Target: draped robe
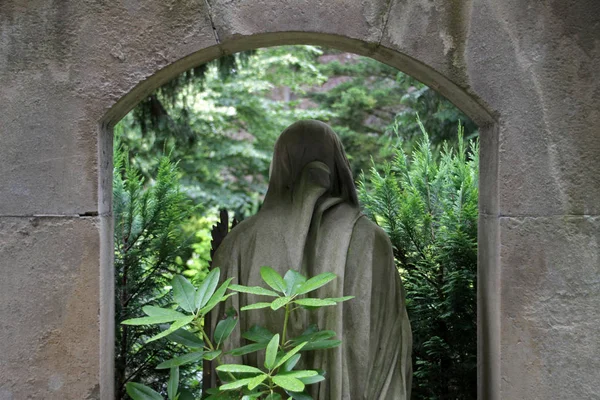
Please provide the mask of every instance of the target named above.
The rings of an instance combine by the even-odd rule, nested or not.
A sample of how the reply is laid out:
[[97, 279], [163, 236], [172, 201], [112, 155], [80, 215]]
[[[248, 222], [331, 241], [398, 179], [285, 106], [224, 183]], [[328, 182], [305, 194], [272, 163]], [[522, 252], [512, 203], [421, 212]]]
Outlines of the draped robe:
[[[339, 297], [351, 295], [356, 298], [337, 305], [312, 311], [297, 310], [292, 313], [288, 327], [289, 337], [297, 336], [311, 324], [316, 324], [320, 330], [334, 330], [342, 343], [338, 348], [303, 353], [299, 367], [309, 369], [322, 369], [326, 371], [326, 381], [307, 386], [308, 393], [316, 400], [408, 400], [410, 396], [412, 368], [411, 359], [411, 334], [402, 284], [394, 262], [391, 243], [385, 232], [360, 213], [350, 169], [339, 139], [327, 125], [317, 121], [299, 121], [284, 131], [276, 144], [269, 189], [263, 206], [257, 214], [238, 225], [225, 239], [215, 254], [213, 265], [221, 268], [221, 280], [234, 276], [235, 283], [251, 286], [266, 286], [260, 276], [260, 267], [268, 265], [283, 276], [291, 268], [310, 278], [323, 272], [334, 272], [338, 278], [312, 293], [311, 297]], [[255, 325], [263, 326], [275, 333], [281, 333], [284, 309], [242, 311], [237, 326], [225, 346], [226, 350], [247, 344], [240, 334]], [[245, 305], [269, 299], [259, 296], [240, 293], [219, 306], [219, 312], [213, 314], [213, 325], [231, 305], [238, 311]], [[261, 367], [264, 360], [264, 350], [243, 356], [244, 363]], [[226, 356], [226, 362], [241, 362], [240, 357]]]

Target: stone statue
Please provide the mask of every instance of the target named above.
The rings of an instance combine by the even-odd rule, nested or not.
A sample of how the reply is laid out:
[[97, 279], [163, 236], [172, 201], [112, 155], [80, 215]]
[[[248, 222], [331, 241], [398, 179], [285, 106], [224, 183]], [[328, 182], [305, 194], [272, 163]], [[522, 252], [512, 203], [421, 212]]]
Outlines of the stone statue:
[[[252, 286], [263, 286], [259, 272], [261, 266], [269, 265], [283, 275], [291, 268], [309, 277], [325, 272], [333, 272], [339, 277], [316, 292], [319, 297], [340, 297], [353, 294], [356, 298], [333, 307], [326, 307], [310, 312], [303, 311], [292, 314], [289, 328], [292, 336], [298, 335], [310, 324], [315, 323], [321, 329], [331, 329], [337, 333], [342, 345], [333, 349], [304, 353], [302, 368], [326, 370], [327, 380], [306, 387], [314, 399], [323, 400], [406, 400], [410, 398], [412, 369], [411, 356], [412, 339], [401, 280], [395, 267], [391, 243], [384, 231], [360, 213], [356, 191], [348, 161], [339, 138], [328, 125], [318, 121], [308, 120], [294, 123], [283, 132], [276, 143], [271, 168], [270, 181], [263, 207], [256, 215], [242, 222], [225, 238], [215, 255], [213, 265], [222, 268], [222, 277], [235, 277], [234, 283]], [[253, 310], [241, 314], [240, 322], [230, 338], [230, 347], [241, 347], [240, 334], [256, 324], [269, 328], [273, 332], [281, 331], [281, 320], [273, 311]], [[228, 306], [238, 309], [250, 302], [266, 301], [258, 297], [241, 293], [229, 299], [213, 317], [213, 324]], [[253, 365], [263, 365], [264, 351], [244, 356], [244, 362]], [[226, 361], [240, 362], [238, 358]]]

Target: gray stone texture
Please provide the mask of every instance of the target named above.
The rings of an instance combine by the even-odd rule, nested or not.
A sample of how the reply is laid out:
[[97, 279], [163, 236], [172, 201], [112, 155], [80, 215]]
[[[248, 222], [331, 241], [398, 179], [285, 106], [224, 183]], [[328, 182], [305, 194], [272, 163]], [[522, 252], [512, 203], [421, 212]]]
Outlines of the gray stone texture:
[[534, 2], [527, 0], [345, 0], [333, 1], [311, 0], [142, 0], [102, 1], [6, 0], [0, 2], [0, 245], [0, 398], [72, 399], [93, 398], [111, 399], [112, 340], [111, 127], [147, 94], [182, 71], [226, 53], [270, 45], [300, 43], [327, 45], [379, 59], [429, 84], [469, 114], [481, 126], [479, 322], [480, 399], [592, 399], [600, 393], [600, 356], [596, 333], [600, 331], [598, 290], [600, 190], [600, 10], [596, 0]]
[[10, 399], [96, 399], [99, 395], [99, 365], [98, 360], [99, 320], [98, 316], [99, 302], [98, 262], [99, 240], [98, 219], [93, 217], [79, 218], [32, 217], [28, 218], [2, 217], [0, 221], [0, 253], [2, 257], [0, 273], [0, 395]]

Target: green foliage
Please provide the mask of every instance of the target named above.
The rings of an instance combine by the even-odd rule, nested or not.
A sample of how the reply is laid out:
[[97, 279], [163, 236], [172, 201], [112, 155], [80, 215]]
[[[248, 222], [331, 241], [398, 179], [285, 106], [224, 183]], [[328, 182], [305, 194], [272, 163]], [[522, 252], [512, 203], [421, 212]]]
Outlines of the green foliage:
[[265, 192], [269, 165], [275, 139], [282, 130], [297, 119], [308, 118], [327, 118], [328, 112], [323, 110], [305, 110], [293, 107], [290, 103], [276, 99], [274, 92], [282, 88], [301, 94], [304, 88], [320, 84], [324, 78], [314, 66], [314, 59], [321, 51], [311, 46], [298, 47], [294, 52], [288, 46], [257, 50], [252, 56], [245, 53], [233, 55], [233, 67], [223, 75], [221, 62], [217, 60], [206, 65], [199, 79], [176, 80], [167, 92], [158, 91], [150, 97], [151, 107], [145, 101], [143, 108], [156, 110], [154, 114], [135, 110], [123, 119], [116, 128], [136, 156], [133, 161], [146, 177], [154, 176], [157, 168], [156, 157], [166, 151], [178, 160], [182, 173], [181, 182], [188, 195], [203, 206], [224, 208], [248, 214], [256, 211], [260, 200], [259, 195]]
[[[178, 168], [165, 156], [158, 161], [158, 171], [155, 180], [151, 186], [128, 161], [127, 148], [117, 142], [115, 146], [113, 191], [115, 266], [116, 342], [116, 384], [119, 398], [123, 396], [126, 382], [133, 379], [150, 384], [165, 378], [164, 372], [153, 370], [152, 364], [157, 363], [180, 351], [179, 346], [161, 346], [144, 339], [159, 332], [159, 327], [143, 325], [127, 326], [119, 324], [131, 316], [150, 301], [160, 306], [168, 303], [167, 289], [172, 275], [179, 274], [185, 268], [182, 259], [189, 251], [185, 232], [180, 227], [194, 210], [187, 196], [180, 189]], [[143, 309], [148, 316], [144, 324], [150, 323], [161, 324], [177, 320], [185, 316], [175, 311], [147, 306]], [[193, 372], [185, 371], [186, 376]]]
[[197, 203], [209, 208], [224, 208], [248, 215], [256, 212], [267, 187], [268, 170], [274, 142], [283, 129], [299, 119], [314, 118], [328, 122], [340, 136], [350, 158], [355, 176], [370, 167], [371, 158], [379, 165], [393, 157], [389, 149], [401, 140], [409, 150], [418, 132], [412, 122], [415, 112], [419, 113], [436, 146], [444, 140], [455, 142], [454, 128], [459, 120], [463, 121], [468, 138], [477, 134], [476, 127], [466, 116], [434, 91], [395, 69], [372, 59], [312, 46], [280, 46], [227, 56], [192, 70], [154, 93], [119, 123], [116, 129], [135, 156], [132, 161], [147, 178], [155, 176], [158, 156], [169, 151], [182, 171], [181, 182], [185, 191]]
[[[461, 384], [467, 394], [474, 374], [475, 326], [474, 264], [476, 225], [476, 175], [466, 184], [468, 172], [475, 168], [475, 153], [469, 155], [462, 140], [456, 141], [455, 124], [462, 120], [466, 139], [477, 136], [475, 124], [438, 93], [395, 69], [371, 59], [315, 46], [280, 46], [227, 56], [189, 71], [147, 97], [114, 130], [129, 150], [115, 155], [115, 257], [117, 297], [117, 322], [127, 319], [149, 302], [163, 308], [171, 302], [170, 284], [174, 275], [184, 275], [196, 289], [206, 279], [210, 260], [210, 229], [220, 207], [232, 210], [238, 218], [256, 213], [266, 190], [269, 164], [275, 139], [284, 128], [300, 118], [315, 118], [328, 122], [341, 137], [356, 176], [374, 166], [370, 179], [363, 179], [361, 191], [367, 212], [390, 233], [404, 278], [413, 326], [417, 359], [415, 370], [415, 398], [441, 398]], [[185, 357], [184, 346], [202, 351], [194, 334], [182, 329], [168, 335], [170, 340], [145, 341], [162, 330], [155, 325], [126, 325], [117, 328], [117, 385], [124, 396], [123, 384], [131, 378], [150, 386], [164, 398], [166, 374], [170, 366], [194, 357], [168, 362], [171, 358]], [[242, 311], [284, 308], [303, 300], [292, 300], [307, 278], [288, 272], [282, 281], [270, 276], [269, 289], [260, 288], [260, 294], [269, 297], [287, 287], [281, 296], [244, 307]], [[201, 368], [195, 360], [180, 365], [181, 399], [196, 380]], [[319, 348], [334, 343], [332, 336], [309, 343], [302, 350]], [[256, 342], [235, 351], [240, 354], [266, 349], [263, 342]], [[451, 192], [449, 181], [466, 185], [463, 192]], [[464, 171], [454, 164], [461, 156], [468, 165]], [[420, 129], [427, 131], [431, 140], [424, 146]], [[168, 325], [165, 315], [146, 316]], [[206, 298], [194, 297], [194, 307], [205, 302]], [[195, 203], [203, 206], [203, 213], [189, 208]], [[421, 116], [422, 127], [414, 123], [415, 113]], [[184, 287], [177, 288], [178, 298], [183, 301]], [[216, 357], [216, 352], [205, 352], [201, 358]], [[457, 366], [446, 380], [448, 365]], [[231, 325], [223, 325], [219, 332], [225, 335]], [[176, 167], [163, 156], [179, 160]], [[163, 368], [155, 371], [152, 367], [162, 363]], [[335, 301], [321, 299], [316, 305]], [[186, 309], [193, 309], [189, 297]]]
[[[180, 275], [173, 276], [172, 286], [174, 304], [165, 307], [147, 306], [142, 309], [146, 316], [126, 320], [121, 323], [126, 326], [155, 325], [167, 322], [172, 324], [146, 340], [146, 344], [166, 337], [169, 341], [186, 346], [191, 351], [183, 355], [177, 356], [158, 365], [158, 369], [171, 369], [167, 391], [169, 399], [178, 399], [187, 389], [178, 385], [179, 367], [184, 365], [198, 363], [203, 359], [210, 360], [217, 359], [217, 369], [221, 384], [204, 395], [207, 400], [232, 399], [281, 399], [283, 395], [297, 399], [311, 399], [304, 391], [306, 386], [324, 380], [324, 371], [306, 370], [293, 370], [301, 357], [300, 352], [325, 349], [339, 346], [341, 342], [333, 339], [335, 331], [320, 331], [314, 326], [310, 326], [300, 337], [287, 338], [288, 319], [291, 313], [298, 308], [313, 309], [336, 304], [354, 298], [350, 295], [342, 298], [323, 299], [300, 297], [322, 287], [337, 277], [333, 274], [325, 273], [309, 279], [294, 271], [288, 271], [283, 278], [271, 267], [262, 267], [260, 272], [263, 279], [273, 290], [260, 287], [250, 287], [230, 284], [231, 277], [219, 286], [220, 268], [213, 269], [198, 287]], [[222, 346], [237, 325], [238, 319], [235, 310], [229, 310], [226, 317], [216, 325], [212, 339], [205, 332], [203, 322], [205, 315], [219, 304], [239, 292], [276, 298], [268, 303], [257, 303], [246, 306], [241, 311], [251, 310], [259, 308], [285, 309], [281, 335], [272, 333], [263, 327], [255, 326], [241, 336], [254, 343], [229, 351], [230, 355], [237, 356], [265, 350], [264, 368], [241, 364], [222, 364], [220, 360], [223, 354]], [[126, 388], [133, 400], [152, 400], [163, 399], [161, 394], [140, 383], [128, 382]], [[227, 289], [232, 291], [226, 294]]]
[[372, 168], [369, 178], [362, 176], [359, 188], [359, 194], [366, 214], [383, 227], [391, 238], [396, 259], [403, 278], [407, 301], [407, 307], [413, 330], [415, 370], [413, 396], [419, 399], [476, 399], [476, 294], [478, 191], [478, 143], [473, 141], [469, 146], [464, 140], [461, 126], [456, 151], [445, 144], [439, 157], [435, 157], [430, 140], [421, 121], [417, 121], [423, 136], [409, 156], [399, 147], [393, 161], [385, 165], [381, 174], [376, 168]]

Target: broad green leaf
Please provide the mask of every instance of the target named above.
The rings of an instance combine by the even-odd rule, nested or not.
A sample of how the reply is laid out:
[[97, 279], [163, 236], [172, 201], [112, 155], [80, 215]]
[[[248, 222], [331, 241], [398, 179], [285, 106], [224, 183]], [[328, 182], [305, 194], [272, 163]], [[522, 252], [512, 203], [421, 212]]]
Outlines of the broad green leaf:
[[230, 383], [225, 384], [220, 386], [219, 389], [224, 391], [229, 390], [237, 389], [241, 387], [245, 386], [251, 382], [253, 378], [246, 378], [244, 379], [240, 379]]
[[270, 287], [279, 292], [285, 293], [286, 286], [285, 282], [281, 276], [272, 268], [267, 266], [265, 266], [260, 268], [260, 273], [262, 278]]
[[204, 348], [204, 343], [201, 338], [197, 335], [187, 330], [183, 329], [178, 329], [178, 330], [168, 335], [167, 338], [172, 341], [190, 348]]
[[270, 306], [272, 308], [270, 309], [276, 310], [284, 306], [290, 302], [292, 298], [290, 297], [280, 297], [272, 302]]
[[259, 369], [251, 366], [236, 364], [225, 364], [216, 367], [216, 370], [224, 372], [243, 373], [254, 373], [261, 374], [264, 372]]
[[285, 293], [287, 296], [291, 296], [295, 295], [299, 287], [308, 279], [301, 274], [293, 270], [289, 270], [284, 276], [284, 280], [286, 284], [286, 288]]
[[295, 354], [286, 361], [282, 366], [282, 370], [286, 372], [289, 371], [293, 370], [293, 369], [301, 357], [301, 355], [299, 354]]
[[249, 390], [253, 390], [261, 384], [268, 376], [267, 374], [261, 374], [263, 375], [259, 375], [253, 378], [251, 378], [251, 380], [248, 384], [248, 388]]
[[331, 298], [327, 298], [323, 300], [328, 300], [338, 302], [336, 303], [342, 302], [355, 298], [355, 296], [343, 296], [345, 297]]
[[212, 361], [213, 360], [221, 354], [223, 352], [220, 350], [216, 350], [214, 351], [206, 352], [203, 357], [206, 360]]
[[248, 340], [259, 343], [269, 342], [274, 335], [274, 334], [267, 329], [263, 327], [257, 326], [259, 325], [254, 325], [247, 331], [242, 334], [242, 337]]
[[302, 350], [305, 351], [319, 350], [337, 347], [341, 344], [341, 340], [323, 340], [321, 341], [316, 341], [308, 343]]
[[279, 341], [280, 337], [278, 333], [272, 337], [269, 343], [266, 350], [266, 354], [264, 364], [265, 368], [271, 370], [275, 363], [279, 345]]
[[332, 338], [336, 336], [336, 334], [334, 331], [330, 330], [319, 331], [307, 330], [302, 335], [292, 339], [291, 340], [292, 343], [297, 344], [304, 342], [311, 342], [324, 340]]
[[187, 389], [181, 389], [179, 393], [179, 395], [178, 400], [196, 400], [196, 399], [192, 392]]
[[172, 325], [166, 330], [158, 334], [147, 340], [147, 343], [151, 342], [166, 336], [183, 327], [187, 325], [194, 320], [195, 317], [192, 315], [179, 320], [174, 321]]
[[233, 284], [229, 286], [229, 289], [234, 291], [252, 294], [259, 295], [269, 296], [274, 297], [278, 297], [279, 295], [275, 292], [261, 287], [255, 286], [251, 287]]
[[300, 393], [301, 392], [297, 392], [287, 391], [288, 395], [290, 395], [292, 400], [313, 400], [313, 397], [312, 397], [304, 392]]
[[196, 293], [195, 298], [195, 307], [200, 308], [204, 307], [208, 302], [211, 297], [214, 293], [217, 287], [220, 276], [220, 268], [213, 268], [203, 281], [199, 287]]
[[[305, 342], [298, 345], [284, 355], [277, 363], [272, 369], [276, 369], [282, 365], [288, 360], [302, 349], [307, 343]], [[292, 389], [288, 389], [294, 391], [299, 391]], [[302, 390], [301, 388], [300, 391]]]
[[263, 395], [269, 393], [266, 391], [261, 391], [263, 392], [254, 393], [246, 395], [243, 396], [241, 400], [253, 400], [258, 399]]
[[157, 366], [156, 369], [166, 369], [175, 367], [183, 365], [197, 361], [203, 358], [203, 355], [206, 353], [203, 351], [197, 351], [199, 352], [194, 352], [182, 355], [169, 360], [164, 361]]
[[325, 285], [330, 282], [338, 276], [332, 273], [324, 273], [316, 276], [312, 278], [301, 284], [297, 291], [297, 294], [305, 294], [312, 291], [317, 289]]
[[276, 393], [271, 393], [264, 399], [267, 400], [282, 400], [282, 396]]
[[174, 299], [179, 306], [183, 309], [189, 312], [195, 312], [195, 300], [196, 290], [194, 286], [184, 277], [180, 275], [176, 275], [173, 279], [172, 283], [173, 291], [173, 295]]
[[305, 386], [303, 382], [298, 379], [291, 377], [279, 375], [275, 375], [277, 376], [272, 377], [272, 381], [278, 386], [284, 389], [295, 392], [300, 392], [304, 390]]
[[[174, 319], [172, 316], [154, 316], [150, 317], [144, 317], [125, 320], [120, 324], [129, 325], [148, 325], [161, 324], [171, 322], [181, 318], [182, 317]], [[187, 317], [183, 314], [181, 314], [183, 318]]]
[[243, 400], [254, 400], [258, 399], [261, 395], [268, 393], [266, 392], [261, 392], [259, 393], [255, 393], [247, 395], [245, 395], [240, 399]]
[[233, 278], [229, 278], [218, 288], [207, 303], [205, 307], [203, 307], [200, 311], [201, 314], [205, 314], [214, 308], [220, 301], [224, 300], [223, 297], [224, 294]]
[[314, 370], [297, 370], [295, 371], [285, 372], [277, 375], [282, 376], [287, 376], [297, 378], [297, 379], [310, 377], [317, 376], [318, 372]]
[[310, 298], [307, 298], [303, 299], [298, 299], [293, 302], [295, 303], [302, 306], [317, 307], [330, 306], [338, 304], [334, 301], [329, 300], [325, 299]]
[[298, 378], [306, 385], [308, 385], [320, 382], [326, 379], [325, 378], [322, 374], [321, 374], [313, 376], [304, 378]]
[[222, 295], [221, 302], [222, 302], [229, 298], [230, 297], [234, 296], [238, 294], [237, 292], [232, 292], [227, 294], [226, 293], [223, 297]]
[[161, 307], [147, 305], [142, 308], [143, 312], [147, 315], [151, 317], [157, 317], [161, 316], [168, 317], [172, 317], [171, 321], [185, 317], [186, 315], [172, 309], [161, 308]]
[[214, 332], [214, 339], [218, 345], [224, 342], [230, 335], [236, 326], [238, 321], [237, 316], [230, 316], [225, 319], [218, 322]]
[[266, 308], [271, 306], [271, 303], [261, 302], [257, 303], [256, 303], [245, 306], [241, 308], [241, 311], [244, 311], [258, 309]]
[[168, 398], [171, 400], [175, 400], [177, 396], [178, 389], [179, 383], [179, 368], [177, 367], [172, 367], [170, 371], [169, 380], [168, 379], [167, 390]]
[[268, 343], [267, 342], [264, 342], [260, 343], [254, 343], [238, 348], [232, 350], [227, 353], [230, 354], [234, 356], [240, 356], [258, 351], [266, 348]]
[[129, 396], [134, 400], [163, 400], [163, 397], [158, 393], [152, 389], [142, 384], [134, 382], [128, 382], [126, 385], [126, 391]]

